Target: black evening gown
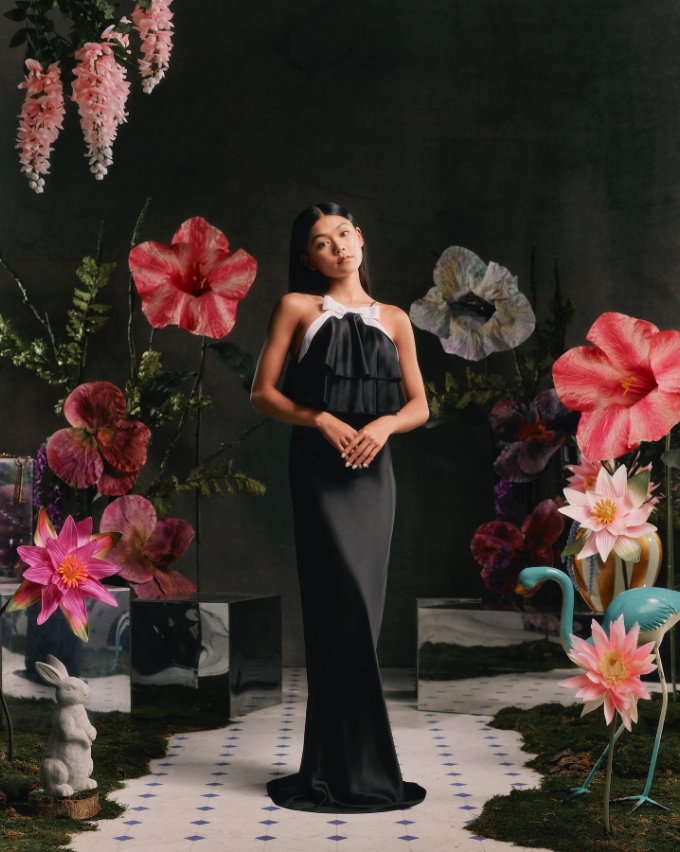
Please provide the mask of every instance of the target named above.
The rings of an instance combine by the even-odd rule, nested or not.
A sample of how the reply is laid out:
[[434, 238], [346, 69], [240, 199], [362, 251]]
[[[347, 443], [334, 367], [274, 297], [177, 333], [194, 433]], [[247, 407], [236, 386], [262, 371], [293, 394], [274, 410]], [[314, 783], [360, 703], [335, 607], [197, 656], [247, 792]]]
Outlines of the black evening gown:
[[[276, 805], [297, 810], [336, 813], [377, 812], [411, 807], [425, 799], [425, 788], [402, 779], [384, 698], [376, 649], [383, 614], [396, 496], [389, 440], [366, 468], [352, 469], [316, 427], [292, 425], [289, 470], [307, 666], [308, 695], [303, 751], [299, 772], [269, 781], [266, 790]], [[289, 362], [282, 391], [300, 404], [331, 412], [357, 429], [379, 416], [399, 410], [401, 373], [395, 344], [379, 322], [380, 308], [376, 305], [348, 309], [327, 295], [323, 302], [323, 312], [307, 331], [301, 349]]]

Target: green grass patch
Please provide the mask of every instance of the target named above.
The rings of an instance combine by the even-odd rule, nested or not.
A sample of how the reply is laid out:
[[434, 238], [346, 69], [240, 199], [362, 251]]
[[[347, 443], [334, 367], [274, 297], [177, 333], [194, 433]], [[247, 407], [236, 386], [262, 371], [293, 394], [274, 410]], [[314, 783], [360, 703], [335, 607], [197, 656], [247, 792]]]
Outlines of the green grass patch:
[[481, 671], [486, 676], [514, 672], [543, 672], [558, 668], [574, 668], [559, 643], [537, 637], [536, 641], [530, 641], [507, 646], [474, 646], [466, 647], [443, 642], [426, 642], [421, 645], [418, 652], [418, 676], [420, 680], [454, 680], [479, 677]]
[[[509, 708], [502, 709], [489, 724], [500, 729], [518, 731], [524, 739], [523, 750], [536, 755], [527, 765], [543, 775], [539, 790], [513, 790], [508, 796], [495, 796], [486, 803], [479, 817], [467, 826], [473, 833], [530, 847], [542, 847], [561, 852], [677, 852], [680, 846], [680, 702], [669, 704], [651, 797], [670, 808], [667, 812], [646, 804], [630, 815], [631, 803], [611, 804], [612, 840], [604, 838], [602, 812], [604, 785], [604, 769], [600, 770], [593, 781], [590, 794], [564, 801], [569, 787], [579, 786], [609, 741], [602, 710], [580, 717], [582, 705], [544, 704], [528, 710]], [[644, 787], [661, 705], [660, 696], [655, 695], [652, 700], [639, 701], [640, 720], [631, 733], [625, 732], [615, 747], [611, 798], [641, 794]]]
[[149, 760], [163, 757], [167, 751], [167, 738], [175, 733], [220, 728], [227, 724], [224, 714], [203, 707], [198, 715], [194, 710], [183, 714], [181, 708], [169, 719], [148, 714], [142, 719], [118, 712], [108, 713], [87, 712], [98, 734], [91, 748], [94, 765], [93, 777], [97, 780], [102, 811], [92, 820], [75, 820], [63, 817], [51, 819], [32, 816], [28, 802], [30, 792], [39, 787], [39, 763], [48, 740], [54, 703], [50, 700], [8, 699], [15, 730], [14, 761], [6, 760], [7, 730], [0, 730], [0, 848], [5, 852], [44, 852], [69, 843], [71, 834], [96, 829], [98, 820], [115, 818], [124, 812], [124, 808], [109, 798], [109, 793], [124, 786], [124, 780], [149, 774]]

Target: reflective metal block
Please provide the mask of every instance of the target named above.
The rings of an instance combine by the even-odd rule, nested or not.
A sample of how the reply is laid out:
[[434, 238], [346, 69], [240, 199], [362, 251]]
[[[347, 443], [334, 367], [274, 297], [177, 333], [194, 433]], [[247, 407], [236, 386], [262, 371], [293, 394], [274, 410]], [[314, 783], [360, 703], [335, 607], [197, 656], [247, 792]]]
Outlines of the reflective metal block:
[[179, 599], [151, 600], [134, 599], [131, 604], [131, 636], [132, 709], [135, 714], [168, 717], [178, 713], [189, 714], [211, 710], [224, 715], [224, 720], [282, 702], [281, 596], [227, 595], [200, 593]]
[[[575, 672], [566, 672], [574, 667], [561, 647], [559, 635], [560, 611], [533, 611], [530, 607], [522, 612], [513, 606], [486, 609], [479, 599], [434, 598], [417, 598], [417, 669], [418, 709], [445, 712], [476, 713], [492, 713], [501, 705], [515, 703], [510, 684], [518, 684], [516, 699], [525, 691], [537, 691], [536, 684], [520, 688], [532, 676], [545, 683], [545, 689], [540, 690], [547, 700], [552, 700], [551, 685]], [[584, 611], [576, 611], [572, 633], [585, 638], [591, 635], [593, 613]], [[492, 697], [509, 694], [511, 698]], [[594, 617], [601, 623], [601, 616]]]
[[[62, 661], [71, 675], [86, 681], [90, 688], [90, 695], [84, 706], [89, 710], [107, 712], [116, 711], [131, 712], [131, 692], [129, 646], [129, 614], [130, 592], [128, 588], [108, 587], [118, 602], [117, 607], [86, 597], [89, 626], [89, 639], [86, 643], [74, 635], [59, 608], [42, 626], [36, 623], [41, 607], [40, 601], [25, 610], [6, 613], [0, 618], [0, 638], [2, 655], [2, 686], [6, 695], [19, 698], [52, 698], [55, 691], [41, 680], [35, 670], [35, 662], [46, 660], [47, 654], [52, 654]], [[3, 584], [0, 588], [0, 601], [4, 604], [13, 594], [18, 585]]]
[[18, 458], [0, 458], [0, 583], [13, 582], [19, 578], [22, 564], [17, 554], [17, 546], [33, 543], [33, 494], [34, 460], [25, 456]]

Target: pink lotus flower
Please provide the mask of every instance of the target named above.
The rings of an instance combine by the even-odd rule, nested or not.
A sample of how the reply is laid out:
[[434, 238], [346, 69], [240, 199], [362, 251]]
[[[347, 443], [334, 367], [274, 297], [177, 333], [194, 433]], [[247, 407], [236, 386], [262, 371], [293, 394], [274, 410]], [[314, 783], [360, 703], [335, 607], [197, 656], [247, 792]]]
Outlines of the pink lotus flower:
[[256, 260], [242, 249], [231, 252], [225, 235], [201, 217], [194, 217], [184, 222], [175, 233], [169, 246], [155, 241], [146, 242], [134, 247], [129, 254], [129, 266], [142, 302], [142, 309], [153, 327], [164, 327], [173, 323], [195, 334], [216, 338], [224, 337], [233, 328], [238, 301], [244, 298], [253, 282], [257, 267]]
[[45, 622], [56, 609], [60, 608], [74, 633], [85, 642], [88, 638], [87, 611], [85, 601], [86, 595], [117, 607], [116, 598], [100, 584], [99, 579], [118, 573], [119, 566], [102, 558], [118, 543], [121, 534], [116, 531], [92, 535], [92, 517], [76, 523], [71, 515], [67, 518], [58, 536], [44, 508], [40, 507], [33, 545], [22, 545], [16, 550], [29, 567], [23, 571], [23, 581], [10, 601], [6, 611], [24, 609], [42, 598], [42, 608], [36, 621], [39, 625]]
[[656, 530], [655, 526], [646, 522], [652, 509], [650, 504], [644, 502], [648, 493], [648, 472], [637, 475], [643, 478], [628, 480], [626, 467], [622, 464], [611, 476], [604, 466], [599, 471], [594, 489], [585, 493], [571, 488], [564, 488], [564, 494], [569, 505], [559, 508], [560, 512], [576, 520], [587, 532], [580, 541], [584, 542], [579, 554], [581, 559], [598, 554], [604, 562], [613, 549], [624, 561], [639, 562], [642, 547], [637, 539]]
[[129, 495], [114, 501], [104, 511], [100, 526], [102, 530], [122, 530], [122, 538], [111, 554], [111, 559], [119, 565], [121, 576], [128, 580], [140, 598], [152, 598], [196, 592], [197, 586], [175, 570], [169, 570], [169, 566], [181, 557], [194, 536], [194, 530], [188, 522], [179, 518], [158, 519], [153, 505], [145, 498], [139, 495]]
[[99, 493], [110, 496], [119, 496], [130, 490], [146, 460], [150, 431], [140, 420], [125, 419], [126, 403], [124, 395], [116, 386], [108, 382], [92, 382], [79, 385], [69, 395], [64, 404], [64, 414], [72, 427], [59, 430], [50, 437], [46, 450], [49, 467], [65, 482], [73, 488], [85, 488], [96, 484]]
[[[127, 120], [125, 106], [130, 90], [130, 84], [126, 79], [126, 68], [117, 61], [109, 42], [116, 40], [125, 48], [128, 54], [129, 35], [114, 31], [114, 25], [110, 25], [101, 34], [102, 42], [86, 42], [74, 55], [78, 63], [74, 71], [75, 79], [72, 84], [71, 99], [78, 104], [81, 128], [88, 148], [85, 156], [89, 156], [90, 169], [98, 180], [102, 180], [112, 162], [112, 144], [116, 137], [119, 125]], [[120, 22], [131, 23], [124, 16]]]
[[[602, 462], [591, 462], [582, 453], [579, 464], [565, 466], [572, 473], [567, 479], [571, 488], [583, 493], [594, 490], [599, 472], [602, 466]], [[645, 502], [650, 504], [653, 509], [661, 498], [652, 493], [659, 488], [659, 483], [654, 483], [650, 481]], [[651, 473], [652, 467], [651, 463], [640, 468], [638, 464], [639, 453], [634, 459], [628, 471], [629, 478], [640, 471], [647, 471]], [[611, 459], [606, 462], [606, 466], [609, 472], [616, 469], [616, 460]]]
[[601, 315], [588, 332], [587, 339], [596, 345], [576, 347], [563, 354], [553, 365], [553, 377], [556, 390], [562, 401], [568, 408], [582, 412], [577, 433], [577, 441], [584, 455], [590, 460], [603, 460], [623, 455], [645, 441], [655, 441], [665, 436], [680, 419], [680, 331], [660, 331], [655, 325], [623, 314], [610, 312]]
[[169, 65], [169, 59], [172, 48], [172, 21], [173, 13], [169, 11], [171, 0], [153, 0], [151, 10], [142, 9], [138, 2], [132, 14], [134, 28], [139, 32], [143, 57], [138, 60], [139, 69], [143, 79], [142, 86], [145, 93], [150, 93], [164, 75]]
[[613, 721], [615, 712], [619, 713], [626, 728], [630, 731], [632, 722], [638, 722], [637, 701], [639, 697], [649, 699], [650, 695], [640, 679], [641, 675], [651, 672], [656, 668], [653, 651], [654, 641], [638, 647], [640, 627], [637, 621], [626, 635], [624, 618], [621, 614], [618, 619], [609, 624], [609, 637], [603, 628], [593, 619], [592, 624], [592, 643], [571, 634], [572, 650], [567, 654], [575, 664], [583, 669], [586, 673], [561, 681], [559, 685], [579, 690], [576, 697], [584, 701], [583, 715], [603, 705], [607, 725]]
[[45, 73], [39, 61], [29, 58], [24, 61], [29, 71], [24, 80], [17, 88], [26, 88], [26, 96], [22, 107], [16, 147], [20, 149], [21, 171], [26, 173], [29, 179], [29, 186], [37, 193], [43, 193], [45, 181], [40, 175], [49, 173], [49, 157], [53, 149], [52, 145], [63, 126], [63, 120], [65, 109], [59, 62], [51, 63]]

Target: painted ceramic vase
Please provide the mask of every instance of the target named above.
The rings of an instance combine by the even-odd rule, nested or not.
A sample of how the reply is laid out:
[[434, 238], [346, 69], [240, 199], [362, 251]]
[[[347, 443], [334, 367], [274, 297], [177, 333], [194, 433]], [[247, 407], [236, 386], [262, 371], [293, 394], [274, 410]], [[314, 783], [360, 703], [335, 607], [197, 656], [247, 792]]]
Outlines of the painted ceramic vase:
[[[596, 613], [603, 613], [613, 598], [628, 588], [647, 587], [654, 585], [660, 571], [663, 554], [662, 542], [657, 532], [638, 538], [642, 549], [639, 563], [625, 562], [612, 551], [605, 562], [598, 556], [588, 557], [582, 560], [576, 555], [573, 560], [573, 571], [581, 596], [587, 605]], [[577, 538], [583, 533], [580, 529]]]

